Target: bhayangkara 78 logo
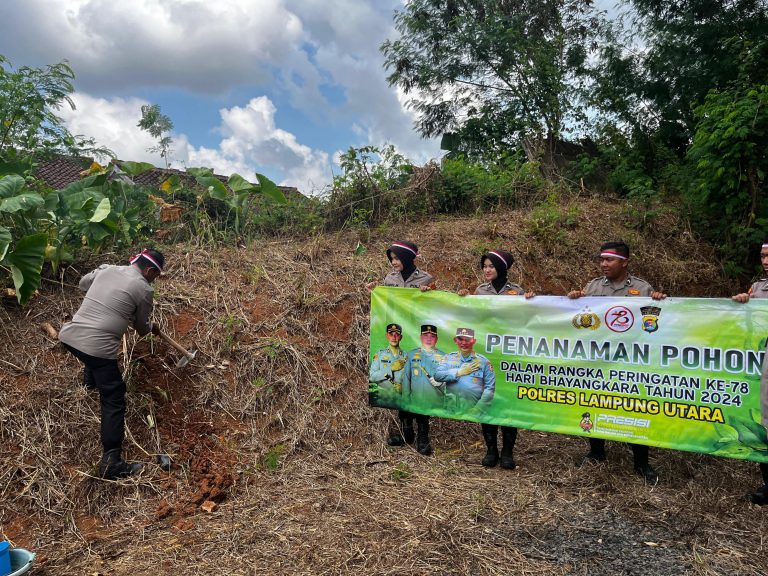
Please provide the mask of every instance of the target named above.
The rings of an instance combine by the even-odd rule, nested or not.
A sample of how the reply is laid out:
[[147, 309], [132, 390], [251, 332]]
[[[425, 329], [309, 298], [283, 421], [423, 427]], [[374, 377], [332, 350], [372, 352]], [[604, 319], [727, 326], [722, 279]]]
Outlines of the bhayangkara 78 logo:
[[634, 316], [631, 310], [624, 306], [613, 306], [605, 314], [604, 318], [607, 326], [611, 331], [622, 333], [630, 329], [634, 324]]

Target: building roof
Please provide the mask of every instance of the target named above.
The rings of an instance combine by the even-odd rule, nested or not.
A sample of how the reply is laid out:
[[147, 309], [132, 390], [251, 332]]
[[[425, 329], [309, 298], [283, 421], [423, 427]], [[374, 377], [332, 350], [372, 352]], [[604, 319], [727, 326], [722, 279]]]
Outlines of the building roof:
[[[49, 159], [39, 160], [37, 169], [34, 175], [54, 189], [59, 190], [76, 181], [82, 179], [81, 173], [90, 167], [94, 161], [92, 158], [59, 156]], [[185, 171], [170, 168], [160, 168], [156, 167], [130, 179], [137, 184], [156, 187], [172, 175], [177, 175], [184, 184], [191, 185], [196, 184], [195, 178]], [[295, 199], [303, 196], [295, 187], [277, 186], [286, 197]], [[213, 175], [224, 183], [229, 179], [225, 176], [215, 174]], [[119, 167], [123, 161], [118, 159], [111, 162]]]

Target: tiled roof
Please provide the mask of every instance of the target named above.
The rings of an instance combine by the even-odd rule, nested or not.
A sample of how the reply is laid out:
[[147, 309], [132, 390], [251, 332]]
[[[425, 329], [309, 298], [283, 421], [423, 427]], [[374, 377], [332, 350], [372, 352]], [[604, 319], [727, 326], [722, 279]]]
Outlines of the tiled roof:
[[[36, 177], [42, 180], [52, 188], [57, 190], [65, 187], [73, 182], [81, 179], [80, 173], [90, 167], [93, 162], [92, 158], [72, 157], [57, 157], [38, 161], [38, 167], [35, 173]], [[195, 178], [184, 171], [174, 169], [154, 168], [131, 179], [137, 184], [152, 186], [157, 186], [172, 175], [178, 175], [184, 184], [189, 185], [195, 184]], [[278, 186], [285, 196], [295, 198], [303, 196], [295, 187]], [[223, 182], [227, 183], [227, 177], [215, 174], [214, 176]], [[112, 162], [119, 166], [123, 161], [115, 160]]]

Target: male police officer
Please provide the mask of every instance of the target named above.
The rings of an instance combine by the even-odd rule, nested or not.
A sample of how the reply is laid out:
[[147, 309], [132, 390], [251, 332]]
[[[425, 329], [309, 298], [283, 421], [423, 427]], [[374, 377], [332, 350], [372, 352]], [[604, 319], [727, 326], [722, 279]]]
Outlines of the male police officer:
[[[409, 351], [405, 371], [410, 396], [407, 402], [415, 409], [443, 407], [444, 394], [441, 383], [437, 382], [434, 377], [436, 369], [445, 354], [436, 348], [438, 333], [436, 325], [432, 324], [423, 324], [421, 328], [421, 347]], [[417, 449], [421, 454], [428, 455], [433, 452], [429, 440], [429, 416], [416, 414], [417, 428]]]
[[[751, 299], [760, 298], [768, 298], [768, 240], [765, 240], [761, 247], [760, 257], [764, 272], [764, 275], [757, 282], [753, 283], [748, 292], [735, 295], [732, 298], [735, 302], [746, 303]], [[760, 385], [761, 413], [762, 423], [764, 427], [768, 428], [768, 347], [763, 365]], [[760, 505], [768, 505], [768, 463], [760, 463], [760, 469], [764, 485], [760, 488], [747, 496], [754, 503]]]
[[[628, 270], [630, 251], [629, 246], [623, 242], [609, 242], [600, 246], [599, 263], [603, 276], [593, 279], [581, 290], [573, 290], [568, 293], [568, 297], [573, 299], [585, 296], [603, 296], [624, 297], [631, 296], [650, 297], [656, 300], [666, 299], [666, 294], [654, 290], [648, 282], [630, 274]], [[644, 445], [630, 444], [634, 457], [634, 468], [637, 473], [643, 476], [648, 483], [655, 484], [658, 480], [658, 474], [649, 463], [649, 447]], [[605, 439], [589, 438], [590, 449], [582, 462], [600, 462], [605, 460]]]
[[[389, 345], [375, 353], [369, 372], [370, 389], [379, 398], [386, 402], [401, 405], [404, 397], [408, 396], [409, 391], [403, 387], [408, 384], [404, 370], [407, 360], [407, 355], [400, 347], [402, 336], [402, 327], [395, 323], [389, 323], [386, 328], [386, 337]], [[399, 415], [403, 435], [397, 430], [392, 431], [387, 444], [393, 446], [400, 446], [406, 442], [410, 443], [414, 442], [413, 414], [400, 410]]]
[[122, 460], [121, 449], [124, 437], [125, 399], [126, 388], [117, 361], [120, 341], [129, 324], [142, 336], [150, 332], [159, 335], [160, 329], [149, 320], [153, 307], [153, 293], [152, 282], [161, 274], [164, 264], [163, 254], [148, 248], [131, 259], [129, 266], [103, 265], [80, 279], [79, 288], [86, 293], [82, 304], [70, 323], [64, 324], [58, 336], [64, 347], [84, 363], [84, 385], [99, 390], [101, 409], [101, 439], [104, 451], [99, 470], [100, 477], [111, 480], [132, 475], [140, 471], [143, 465], [136, 463], [130, 464]]
[[491, 404], [495, 391], [495, 374], [489, 360], [473, 351], [473, 347], [476, 342], [474, 330], [470, 328], [458, 328], [454, 340], [460, 351], [446, 354], [438, 366], [434, 376], [437, 381], [446, 383], [446, 394], [451, 394], [456, 398], [457, 406], [453, 407], [456, 412], [473, 411], [471, 412], [484, 411]]

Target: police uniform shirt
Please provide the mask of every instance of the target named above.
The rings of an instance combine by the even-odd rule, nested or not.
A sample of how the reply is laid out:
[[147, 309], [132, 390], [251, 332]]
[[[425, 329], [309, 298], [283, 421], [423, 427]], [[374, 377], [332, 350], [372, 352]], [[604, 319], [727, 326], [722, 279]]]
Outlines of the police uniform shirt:
[[420, 347], [409, 352], [405, 372], [405, 376], [407, 383], [405, 387], [410, 393], [409, 402], [422, 407], [430, 406], [441, 407], [443, 402], [443, 393], [440, 388], [433, 385], [431, 381], [434, 377], [437, 368], [445, 354], [438, 349], [427, 350]]
[[493, 282], [487, 282], [479, 285], [474, 292], [475, 295], [508, 295], [515, 296], [524, 295], [525, 290], [520, 286], [507, 281], [500, 291], [497, 292], [492, 283]]
[[753, 283], [748, 292], [751, 298], [768, 298], [768, 278], [762, 278], [754, 283]]
[[86, 292], [83, 302], [71, 321], [63, 326], [59, 335], [60, 341], [88, 355], [100, 358], [116, 359], [120, 348], [120, 341], [130, 322], [139, 334], [143, 336], [150, 332], [151, 328], [150, 316], [153, 308], [153, 288], [143, 275], [139, 267], [134, 265], [126, 266], [103, 265], [82, 277], [79, 286], [80, 290]]
[[635, 296], [650, 297], [653, 289], [649, 283], [644, 280], [630, 274], [623, 282], [613, 282], [609, 280], [604, 276], [596, 278], [591, 281], [584, 287], [583, 291], [586, 296], [611, 296], [616, 297]]
[[[763, 365], [761, 377], [760, 392], [762, 425], [768, 428], [768, 345], [766, 348], [766, 360]], [[768, 278], [763, 278], [752, 284], [749, 292], [750, 298], [768, 298]]]
[[405, 373], [405, 362], [400, 370], [393, 371], [392, 365], [396, 360], [401, 359], [407, 361], [407, 355], [400, 347], [394, 353], [389, 346], [380, 350], [375, 354], [370, 366], [369, 377], [369, 382], [378, 383], [381, 389], [392, 391], [398, 394], [403, 394], [403, 384]]
[[[454, 395], [472, 406], [476, 404], [487, 405], [492, 401], [495, 391], [495, 375], [491, 363], [483, 356], [473, 352], [470, 356], [464, 358], [460, 352], [453, 352], [444, 356], [436, 371], [435, 380], [446, 383], [446, 392]], [[479, 368], [470, 374], [458, 376], [458, 370], [463, 364], [475, 361], [479, 361]]]
[[397, 287], [416, 288], [429, 285], [433, 282], [433, 277], [428, 273], [417, 268], [411, 274], [408, 279], [404, 280], [401, 273], [394, 270], [387, 274], [382, 283], [383, 286]]

